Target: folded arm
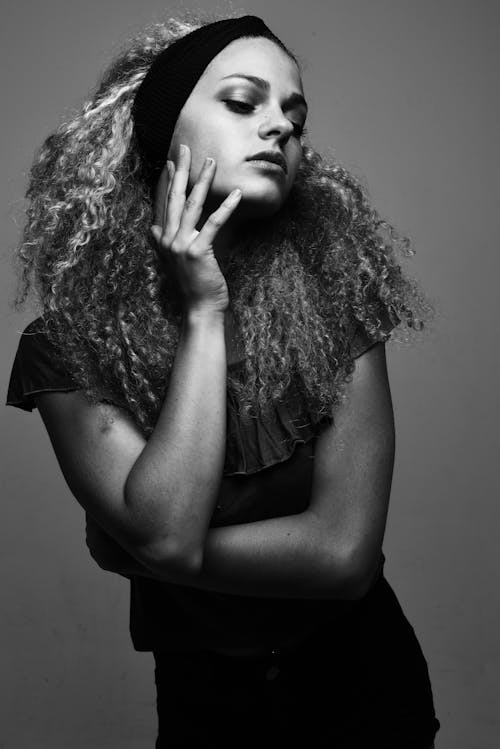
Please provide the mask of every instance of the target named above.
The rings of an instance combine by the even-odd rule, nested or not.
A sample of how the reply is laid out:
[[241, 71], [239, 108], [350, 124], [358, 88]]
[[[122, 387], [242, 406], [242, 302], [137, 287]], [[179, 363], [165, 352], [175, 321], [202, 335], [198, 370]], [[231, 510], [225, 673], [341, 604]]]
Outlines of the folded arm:
[[345, 398], [335, 411], [333, 424], [322, 431], [316, 443], [311, 499], [308, 509], [300, 514], [245, 524], [209, 529], [206, 536], [201, 569], [195, 572], [175, 571], [162, 567], [145, 566], [109, 539], [92, 523], [88, 525], [87, 542], [94, 558], [101, 567], [127, 575], [142, 575], [179, 584], [238, 595], [310, 598], [358, 598], [366, 593], [379, 569], [391, 487], [395, 447], [393, 411], [387, 372], [384, 344], [378, 343], [355, 361], [355, 370], [345, 390]]

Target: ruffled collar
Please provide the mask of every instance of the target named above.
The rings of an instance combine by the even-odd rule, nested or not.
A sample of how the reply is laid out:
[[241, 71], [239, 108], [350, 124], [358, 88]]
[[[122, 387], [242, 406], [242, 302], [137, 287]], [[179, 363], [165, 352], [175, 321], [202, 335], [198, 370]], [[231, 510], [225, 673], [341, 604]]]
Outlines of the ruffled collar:
[[[238, 406], [235, 395], [227, 388], [227, 429], [226, 454], [223, 474], [227, 476], [232, 475], [249, 475], [287, 460], [292, 456], [297, 445], [306, 443], [317, 435], [320, 425], [329, 420], [327, 416], [315, 422], [311, 417], [300, 395], [292, 389], [285, 401], [276, 405], [269, 416], [243, 419], [238, 413]], [[244, 367], [245, 358], [241, 358], [228, 364], [227, 368], [232, 372]]]

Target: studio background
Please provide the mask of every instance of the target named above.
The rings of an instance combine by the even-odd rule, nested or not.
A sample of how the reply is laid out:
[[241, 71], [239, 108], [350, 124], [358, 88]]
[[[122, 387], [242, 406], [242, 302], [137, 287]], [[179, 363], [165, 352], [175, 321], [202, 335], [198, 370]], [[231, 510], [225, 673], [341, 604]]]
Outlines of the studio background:
[[[305, 61], [304, 88], [310, 104], [309, 141], [321, 152], [332, 148], [338, 159], [364, 181], [379, 212], [412, 238], [417, 255], [404, 266], [420, 281], [439, 310], [435, 326], [412, 346], [388, 344], [387, 353], [397, 430], [396, 460], [385, 543], [385, 573], [418, 637], [429, 665], [437, 715], [443, 726], [436, 736], [436, 749], [492, 749], [498, 745], [499, 644], [498, 485], [498, 252], [497, 248], [498, 180], [498, 56], [499, 5], [493, 1], [353, 0], [303, 2], [251, 0], [235, 9], [259, 15]], [[145, 749], [154, 745], [156, 720], [152, 654], [134, 652], [128, 633], [129, 581], [98, 569], [85, 548], [84, 515], [65, 483], [39, 414], [4, 407], [2, 423], [1, 622], [0, 749], [41, 749]], [[27, 171], [42, 139], [87, 98], [99, 75], [125, 41], [149, 21], [165, 19], [176, 6], [150, 0], [47, 0], [43, 3], [16, 0], [2, 20], [2, 56], [1, 309], [3, 403], [20, 331], [39, 313], [35, 308], [16, 315], [9, 306], [16, 286], [10, 257], [19, 233]], [[215, 3], [199, 1], [198, 8], [216, 8]]]

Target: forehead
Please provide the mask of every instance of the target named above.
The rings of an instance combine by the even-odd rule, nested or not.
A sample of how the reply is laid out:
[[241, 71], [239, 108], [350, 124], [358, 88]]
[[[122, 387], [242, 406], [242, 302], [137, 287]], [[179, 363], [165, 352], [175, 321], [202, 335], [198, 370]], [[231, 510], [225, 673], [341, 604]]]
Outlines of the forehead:
[[222, 78], [231, 74], [240, 73], [262, 77], [269, 81], [272, 87], [279, 87], [285, 90], [303, 90], [300, 73], [296, 64], [283, 49], [270, 40], [262, 37], [244, 38], [235, 40], [225, 47], [208, 65], [200, 79], [203, 83], [216, 85]]

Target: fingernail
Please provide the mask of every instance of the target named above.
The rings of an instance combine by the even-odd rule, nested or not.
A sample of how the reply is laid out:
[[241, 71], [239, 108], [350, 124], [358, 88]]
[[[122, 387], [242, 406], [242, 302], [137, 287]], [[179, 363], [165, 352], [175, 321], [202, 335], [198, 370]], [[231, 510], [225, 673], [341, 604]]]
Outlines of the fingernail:
[[214, 164], [214, 159], [210, 157], [207, 157], [205, 161], [206, 166], [210, 166]]
[[235, 190], [231, 192], [227, 199], [229, 203], [230, 202], [233, 202], [237, 200], [241, 195], [242, 194], [240, 189], [235, 189]]
[[180, 144], [180, 155], [184, 155], [187, 151], [186, 145], [182, 144]]

